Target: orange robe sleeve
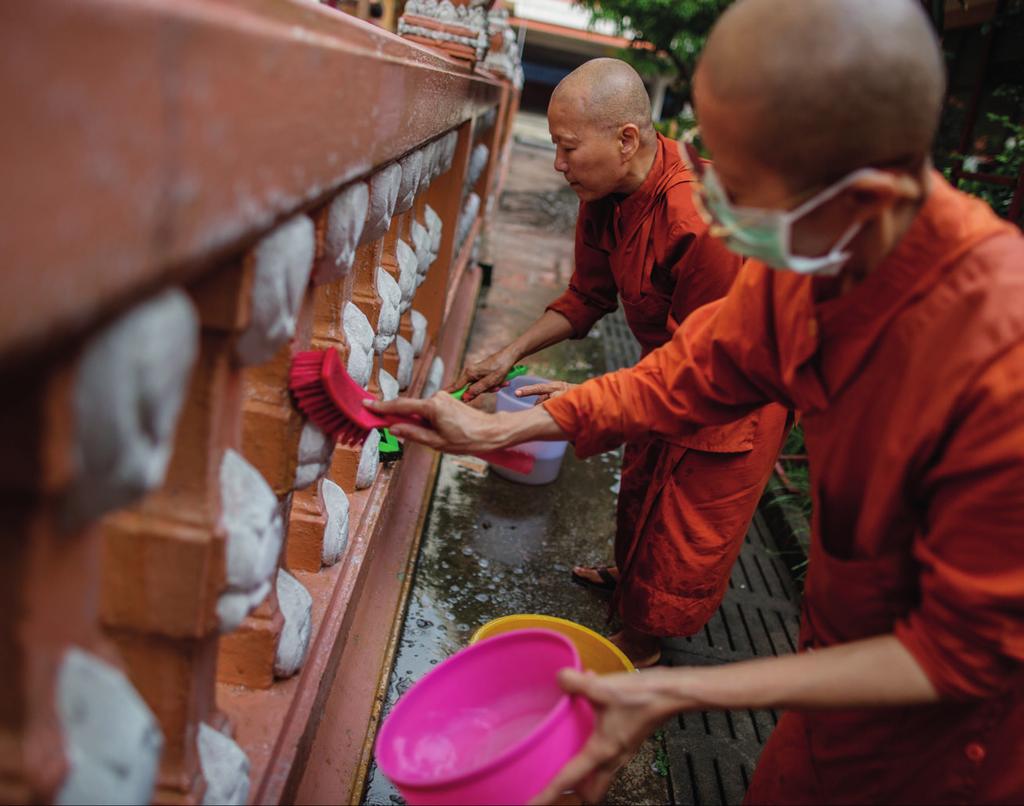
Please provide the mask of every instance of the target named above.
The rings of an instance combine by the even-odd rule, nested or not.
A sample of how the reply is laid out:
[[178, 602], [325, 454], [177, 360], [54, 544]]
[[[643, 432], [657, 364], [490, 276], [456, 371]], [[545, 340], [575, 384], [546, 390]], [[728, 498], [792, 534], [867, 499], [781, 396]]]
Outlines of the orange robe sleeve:
[[600, 318], [618, 309], [618, 291], [607, 253], [595, 245], [587, 235], [590, 219], [585, 205], [581, 205], [580, 214], [576, 228], [575, 253], [575, 265], [568, 289], [546, 308], [564, 316], [572, 325], [574, 339], [584, 338]]
[[897, 624], [896, 633], [942, 695], [955, 700], [991, 696], [1019, 683], [1024, 656], [1024, 378], [1024, 344], [1018, 344], [985, 370], [961, 410], [953, 415], [954, 430], [939, 459], [926, 474], [923, 494], [928, 502], [928, 530], [914, 541], [914, 558], [921, 564], [919, 605]]
[[689, 436], [702, 427], [729, 423], [772, 401], [794, 408], [785, 390], [775, 334], [770, 270], [758, 264], [747, 263], [727, 297], [700, 308], [688, 316], [671, 341], [653, 351], [636, 366], [587, 381], [566, 394], [544, 403], [546, 409], [573, 442], [578, 456], [585, 457], [609, 450], [620, 444], [653, 437], [672, 439]]
[[720, 239], [712, 236], [688, 200], [686, 207], [677, 203], [670, 206], [671, 226], [662, 242], [669, 251], [662, 259], [663, 264], [672, 266], [671, 301], [668, 326], [672, 332], [694, 311], [706, 304], [725, 297], [739, 272], [743, 259], [726, 248]]

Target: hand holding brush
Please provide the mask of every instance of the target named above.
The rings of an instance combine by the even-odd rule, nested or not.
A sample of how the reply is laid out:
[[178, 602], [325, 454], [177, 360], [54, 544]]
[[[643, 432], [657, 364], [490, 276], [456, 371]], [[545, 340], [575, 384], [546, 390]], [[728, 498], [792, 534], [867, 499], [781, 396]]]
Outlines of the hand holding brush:
[[[297, 354], [292, 363], [289, 386], [301, 411], [318, 427], [335, 440], [350, 445], [362, 444], [371, 429], [388, 427], [397, 436], [401, 436], [401, 430], [394, 427], [401, 425], [422, 429], [429, 428], [428, 423], [416, 414], [376, 413], [367, 407], [368, 403], [378, 403], [375, 398], [353, 381], [341, 364], [337, 350], [309, 351]], [[533, 456], [523, 451], [505, 449], [483, 452], [469, 451], [489, 462], [526, 474], [531, 471], [535, 460]], [[465, 406], [453, 398], [448, 398], [453, 405]]]

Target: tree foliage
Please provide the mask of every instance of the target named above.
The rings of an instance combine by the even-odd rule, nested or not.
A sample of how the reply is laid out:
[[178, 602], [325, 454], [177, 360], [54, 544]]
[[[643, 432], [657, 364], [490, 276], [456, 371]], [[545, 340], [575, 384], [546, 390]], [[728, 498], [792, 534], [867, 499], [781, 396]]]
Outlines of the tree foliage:
[[669, 73], [674, 75], [674, 92], [689, 100], [694, 69], [711, 27], [723, 11], [734, 0], [578, 0], [579, 4], [589, 10], [594, 21], [601, 20], [612, 22], [619, 33], [637, 43], [646, 42], [656, 49], [632, 48], [625, 55], [642, 74]]

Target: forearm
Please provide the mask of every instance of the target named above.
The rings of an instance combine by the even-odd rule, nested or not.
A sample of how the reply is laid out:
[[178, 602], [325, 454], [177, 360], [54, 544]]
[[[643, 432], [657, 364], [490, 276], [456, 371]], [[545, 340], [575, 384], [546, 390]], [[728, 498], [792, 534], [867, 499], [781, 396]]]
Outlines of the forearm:
[[894, 635], [890, 634], [810, 652], [712, 667], [690, 667], [654, 672], [649, 686], [665, 701], [668, 712], [719, 709], [723, 710], [777, 708], [782, 709], [817, 709], [879, 707], [925, 704], [939, 700], [937, 692], [914, 658]]
[[512, 412], [499, 412], [488, 416], [479, 427], [476, 441], [490, 449], [497, 449], [516, 445], [530, 441], [545, 441], [564, 440], [568, 437], [543, 407], [538, 405], [524, 411]]
[[561, 342], [572, 337], [574, 330], [572, 325], [566, 317], [554, 311], [546, 310], [529, 328], [506, 348], [513, 357], [513, 361], [518, 361], [548, 347]]

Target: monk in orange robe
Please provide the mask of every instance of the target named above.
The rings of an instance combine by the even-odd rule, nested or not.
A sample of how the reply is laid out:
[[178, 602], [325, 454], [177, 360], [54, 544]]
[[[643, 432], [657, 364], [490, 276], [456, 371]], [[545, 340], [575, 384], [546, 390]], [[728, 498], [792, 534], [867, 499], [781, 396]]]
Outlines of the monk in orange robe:
[[696, 108], [714, 169], [698, 165], [707, 212], [728, 245], [752, 255], [727, 297], [692, 314], [669, 342], [635, 367], [596, 379], [525, 413], [491, 416], [440, 398], [401, 406], [429, 418], [434, 429], [400, 429], [406, 435], [447, 450], [490, 449], [536, 438], [571, 438], [584, 456], [649, 433], [671, 437], [732, 419], [772, 400], [802, 412], [811, 472], [814, 513], [799, 649], [794, 655], [707, 668], [678, 668], [596, 678], [563, 671], [562, 686], [589, 697], [598, 714], [598, 728], [584, 749], [536, 799], [548, 803], [570, 786], [594, 803], [645, 736], [671, 713], [707, 709], [777, 708], [786, 710], [762, 754], [746, 799], [753, 803], [1019, 803], [1024, 801], [1024, 277], [1024, 236], [978, 200], [958, 192], [928, 166], [944, 92], [942, 56], [928, 18], [913, 0], [739, 0], [723, 15], [709, 37], [695, 80]]
[[[575, 269], [568, 288], [523, 335], [495, 354], [466, 368], [449, 390], [471, 383], [464, 400], [499, 386], [510, 368], [524, 357], [567, 338], [583, 339], [601, 317], [616, 310], [620, 298], [629, 324], [645, 355], [668, 341], [677, 327], [693, 310], [726, 295], [742, 261], [709, 234], [692, 200], [692, 175], [681, 159], [677, 144], [654, 132], [648, 96], [640, 76], [625, 61], [595, 58], [572, 73], [554, 91], [547, 115], [556, 151], [555, 166], [582, 199], [576, 228]], [[614, 568], [574, 568], [575, 578], [615, 589], [612, 605], [621, 617], [623, 630], [611, 637], [638, 666], [650, 666], [660, 658], [660, 637], [696, 634], [717, 609], [728, 586], [729, 575], [782, 443], [787, 413], [780, 406], [766, 406], [727, 424], [711, 426], [678, 438], [650, 439], [644, 435], [626, 445], [618, 499]], [[569, 387], [565, 383], [523, 388], [519, 394], [551, 394]]]

